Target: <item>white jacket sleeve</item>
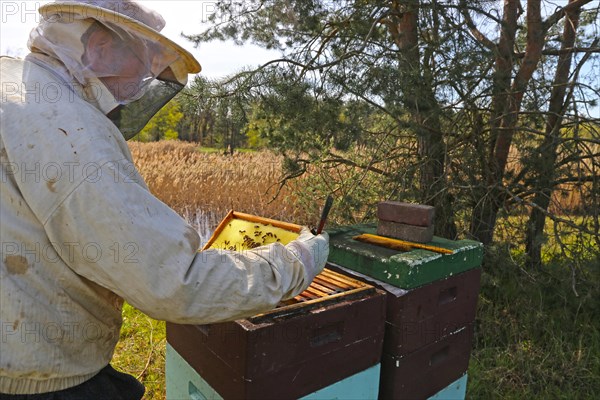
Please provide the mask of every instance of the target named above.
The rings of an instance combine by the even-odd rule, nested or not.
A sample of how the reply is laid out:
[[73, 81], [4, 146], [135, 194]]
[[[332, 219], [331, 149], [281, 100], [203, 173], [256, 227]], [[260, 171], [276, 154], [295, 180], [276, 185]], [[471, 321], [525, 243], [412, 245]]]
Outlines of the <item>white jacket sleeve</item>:
[[82, 181], [62, 202], [45, 224], [50, 239], [69, 266], [77, 273], [117, 294], [153, 318], [182, 323], [207, 323], [247, 317], [271, 309], [282, 299], [295, 296], [307, 287], [314, 277], [324, 266], [328, 251], [327, 236], [303, 233], [299, 239], [285, 246], [278, 243], [243, 252], [212, 250], [199, 252], [199, 237], [195, 230], [173, 211], [149, 193], [146, 188], [130, 179], [132, 168], [127, 161], [104, 164], [96, 175], [98, 179]]

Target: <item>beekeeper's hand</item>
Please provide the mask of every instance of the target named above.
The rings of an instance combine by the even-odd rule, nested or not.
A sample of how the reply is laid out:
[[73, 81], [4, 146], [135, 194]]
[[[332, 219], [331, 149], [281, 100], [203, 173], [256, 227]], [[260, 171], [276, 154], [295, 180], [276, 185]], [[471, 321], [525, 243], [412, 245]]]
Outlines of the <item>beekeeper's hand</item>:
[[303, 227], [298, 238], [290, 242], [286, 247], [296, 255], [302, 262], [305, 268], [306, 286], [312, 282], [313, 278], [320, 273], [323, 269], [327, 260], [329, 252], [329, 235], [325, 232], [318, 235], [313, 235], [307, 227]]

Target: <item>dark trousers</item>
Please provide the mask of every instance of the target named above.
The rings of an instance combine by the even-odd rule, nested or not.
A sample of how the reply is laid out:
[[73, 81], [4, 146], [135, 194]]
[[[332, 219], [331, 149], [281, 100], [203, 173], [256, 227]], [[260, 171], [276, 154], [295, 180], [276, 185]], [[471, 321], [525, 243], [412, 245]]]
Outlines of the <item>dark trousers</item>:
[[104, 368], [96, 375], [87, 381], [74, 387], [59, 391], [39, 394], [21, 395], [0, 394], [0, 400], [140, 400], [145, 392], [144, 386], [132, 376], [115, 370], [109, 365]]

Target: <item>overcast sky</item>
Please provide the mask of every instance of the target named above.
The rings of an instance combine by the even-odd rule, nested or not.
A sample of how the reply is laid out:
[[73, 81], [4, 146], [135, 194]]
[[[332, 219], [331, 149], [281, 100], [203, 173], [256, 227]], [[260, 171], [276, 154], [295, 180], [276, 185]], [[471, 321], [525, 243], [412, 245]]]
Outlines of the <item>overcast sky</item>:
[[[276, 57], [276, 54], [252, 45], [236, 46], [230, 43], [216, 42], [205, 44], [196, 49], [189, 41], [181, 37], [181, 33], [191, 34], [203, 31], [207, 26], [206, 19], [214, 8], [214, 1], [202, 0], [143, 0], [141, 3], [159, 12], [165, 19], [166, 25], [162, 32], [166, 36], [191, 52], [199, 61], [203, 68], [201, 74], [210, 78], [218, 78], [238, 70], [245, 65], [257, 65]], [[23, 56], [28, 53], [27, 44], [29, 33], [39, 20], [38, 7], [49, 2], [49, 0], [0, 0], [1, 21], [0, 28], [0, 50], [1, 55]]]

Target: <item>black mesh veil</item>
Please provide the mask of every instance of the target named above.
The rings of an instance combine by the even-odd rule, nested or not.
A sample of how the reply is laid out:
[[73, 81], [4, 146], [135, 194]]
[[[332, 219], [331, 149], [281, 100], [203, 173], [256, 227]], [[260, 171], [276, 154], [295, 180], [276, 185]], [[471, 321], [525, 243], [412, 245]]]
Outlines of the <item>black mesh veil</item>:
[[125, 105], [120, 105], [107, 115], [111, 120], [119, 129], [127, 141], [140, 132], [152, 117], [179, 92], [183, 89], [184, 85], [180, 83], [157, 79], [155, 79], [148, 87], [145, 93], [140, 99]]

